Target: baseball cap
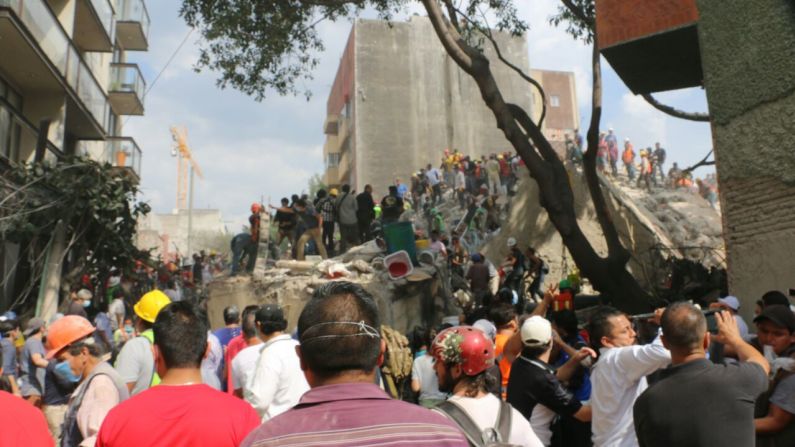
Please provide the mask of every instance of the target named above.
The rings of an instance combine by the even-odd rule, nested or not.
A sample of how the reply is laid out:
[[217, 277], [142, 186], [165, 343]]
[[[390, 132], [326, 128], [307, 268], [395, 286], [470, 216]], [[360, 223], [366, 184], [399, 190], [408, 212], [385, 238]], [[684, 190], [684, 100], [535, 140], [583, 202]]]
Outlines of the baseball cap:
[[256, 313], [255, 319], [257, 323], [272, 322], [283, 322], [285, 319], [283, 311], [279, 305], [273, 304], [264, 304]]
[[718, 298], [718, 302], [730, 308], [735, 311], [739, 310], [740, 306], [740, 303], [738, 298], [730, 295], [723, 298]]
[[529, 318], [523, 323], [520, 331], [522, 341], [525, 346], [540, 347], [549, 343], [552, 338], [552, 330], [550, 322], [544, 318], [536, 315]]
[[756, 323], [765, 320], [769, 321], [778, 326], [786, 328], [791, 333], [795, 332], [795, 315], [788, 306], [782, 305], [771, 305], [769, 306], [765, 306], [761, 313], [753, 320]]
[[781, 292], [777, 290], [772, 290], [765, 293], [761, 298], [761, 300], [764, 306], [777, 305], [790, 305], [788, 298]]
[[23, 335], [27, 338], [34, 332], [41, 329], [45, 326], [45, 321], [40, 318], [33, 318], [27, 321]]

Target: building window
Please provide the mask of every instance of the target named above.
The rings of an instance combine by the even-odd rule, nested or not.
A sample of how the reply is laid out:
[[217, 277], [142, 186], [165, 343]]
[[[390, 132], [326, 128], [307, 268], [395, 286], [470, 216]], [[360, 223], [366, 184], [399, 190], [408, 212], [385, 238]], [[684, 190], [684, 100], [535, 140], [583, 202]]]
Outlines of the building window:
[[341, 157], [341, 154], [337, 153], [330, 153], [332, 154], [327, 154], [326, 163], [327, 170], [329, 168], [334, 168], [339, 166]]
[[559, 107], [560, 105], [560, 101], [559, 96], [555, 95], [551, 95], [550, 98], [549, 102], [551, 107]]
[[0, 157], [16, 161], [21, 131], [21, 127], [14, 114], [21, 111], [22, 100], [21, 96], [13, 90], [0, 78]]

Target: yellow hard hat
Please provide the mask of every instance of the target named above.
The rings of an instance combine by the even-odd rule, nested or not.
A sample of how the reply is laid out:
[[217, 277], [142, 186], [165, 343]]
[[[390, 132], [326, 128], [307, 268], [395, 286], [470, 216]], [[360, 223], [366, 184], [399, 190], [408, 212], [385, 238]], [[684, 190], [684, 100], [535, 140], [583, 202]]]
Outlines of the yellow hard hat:
[[329, 195], [335, 196], [338, 195], [338, 190], [336, 188], [333, 188], [329, 191]]
[[162, 308], [171, 303], [170, 298], [161, 291], [156, 289], [143, 295], [139, 301], [134, 306], [135, 313], [142, 319], [150, 323], [154, 323], [155, 319]]

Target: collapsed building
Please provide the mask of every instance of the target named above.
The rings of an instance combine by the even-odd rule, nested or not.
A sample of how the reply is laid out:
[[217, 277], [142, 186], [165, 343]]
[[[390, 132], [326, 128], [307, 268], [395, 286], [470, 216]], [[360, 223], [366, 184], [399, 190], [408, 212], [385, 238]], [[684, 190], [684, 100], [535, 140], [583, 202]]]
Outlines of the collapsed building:
[[[301, 311], [318, 286], [329, 281], [343, 279], [359, 283], [375, 297], [384, 323], [405, 334], [418, 325], [436, 325], [446, 317], [455, 319], [460, 310], [454, 297], [446, 260], [429, 256], [420, 256], [421, 264], [406, 278], [393, 281], [384, 267], [383, 260], [386, 253], [372, 241], [330, 260], [266, 262], [265, 258], [260, 258], [252, 276], [221, 278], [210, 284], [208, 310], [213, 325], [221, 325], [223, 309], [233, 304], [241, 308], [249, 304], [277, 303], [284, 307], [290, 329], [294, 328]], [[628, 267], [644, 288], [655, 291], [669, 281], [672, 260], [688, 260], [707, 268], [725, 268], [725, 249], [723, 243], [720, 214], [698, 195], [686, 190], [655, 189], [651, 194], [632, 187], [624, 176], [612, 179], [602, 178], [603, 190], [622, 242], [633, 255]], [[516, 194], [505, 206], [500, 229], [488, 235], [478, 250], [497, 266], [507, 254], [507, 239], [514, 236], [521, 247], [533, 246], [549, 266], [548, 281], [558, 281], [576, 268], [561, 239], [538, 201], [538, 186], [523, 170], [520, 174]], [[600, 254], [606, 255], [607, 249], [582, 173], [571, 171], [578, 220], [585, 234]], [[452, 228], [466, 214], [447, 193], [447, 201], [436, 207], [444, 215], [448, 228]], [[402, 219], [412, 221], [415, 227], [422, 230], [426, 225], [422, 216], [407, 210]]]

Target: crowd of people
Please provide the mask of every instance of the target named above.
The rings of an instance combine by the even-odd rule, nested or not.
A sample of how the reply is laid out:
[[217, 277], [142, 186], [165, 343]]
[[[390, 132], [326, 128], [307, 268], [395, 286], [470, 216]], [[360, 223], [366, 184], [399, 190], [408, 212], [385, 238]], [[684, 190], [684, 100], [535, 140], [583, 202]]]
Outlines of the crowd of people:
[[[133, 306], [133, 314], [120, 317], [133, 328], [119, 350], [108, 349], [100, 328], [81, 315], [59, 315], [47, 322], [32, 317], [22, 326], [13, 314], [0, 317], [3, 380], [0, 395], [0, 445], [122, 446], [157, 445], [269, 446], [274, 445], [409, 445], [634, 446], [793, 445], [795, 432], [795, 316], [784, 293], [772, 290], [760, 298], [751, 330], [737, 313], [739, 300], [728, 296], [711, 303], [709, 313], [688, 302], [675, 302], [648, 315], [631, 317], [612, 307], [598, 307], [582, 325], [573, 309], [556, 309], [555, 287], [549, 288], [540, 301], [519, 312], [509, 296], [499, 294], [483, 307], [464, 312], [456, 325], [449, 321], [433, 328], [416, 327], [408, 336], [413, 359], [409, 394], [397, 396], [385, 383], [385, 359], [394, 354], [382, 335], [379, 309], [372, 297], [359, 285], [344, 281], [331, 281], [316, 288], [290, 333], [284, 310], [276, 303], [224, 309], [224, 326], [212, 331], [205, 312], [191, 301], [174, 301], [157, 289], [144, 294]], [[650, 343], [638, 344], [642, 325], [652, 334]]]
[[[708, 174], [703, 178], [694, 179], [691, 171], [681, 169], [675, 161], [666, 174], [665, 167], [667, 152], [658, 141], [653, 147], [640, 148], [636, 153], [635, 147], [628, 137], [624, 139], [623, 150], [619, 146], [619, 141], [612, 128], [605, 132], [600, 132], [596, 160], [597, 171], [606, 176], [618, 178], [620, 163], [630, 185], [652, 192], [652, 186], [670, 189], [683, 189], [699, 195], [709, 202], [712, 207], [716, 207], [718, 195], [718, 189], [717, 180], [714, 173]], [[566, 134], [564, 138], [566, 150], [565, 161], [573, 166], [581, 166], [584, 148], [582, 136], [575, 129], [574, 136]]]

